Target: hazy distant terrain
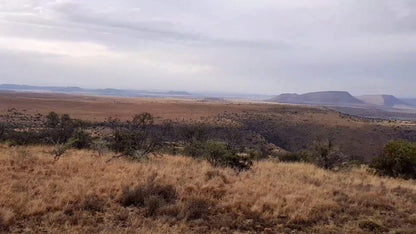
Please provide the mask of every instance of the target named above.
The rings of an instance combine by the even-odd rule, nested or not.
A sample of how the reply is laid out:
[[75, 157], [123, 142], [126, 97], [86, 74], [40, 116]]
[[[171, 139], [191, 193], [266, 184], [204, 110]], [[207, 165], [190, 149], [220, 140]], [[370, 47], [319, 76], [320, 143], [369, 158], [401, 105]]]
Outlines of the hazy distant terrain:
[[[416, 99], [399, 99], [392, 95], [366, 95], [355, 97], [349, 93], [344, 91], [335, 91], [315, 92], [303, 94], [286, 93], [273, 97], [260, 94], [243, 94], [221, 93], [191, 93], [184, 91], [158, 91], [136, 90], [114, 89], [85, 89], [77, 87], [32, 86], [28, 85], [2, 84], [0, 87], [0, 91], [17, 92], [18, 97], [22, 95], [20, 92], [32, 93], [32, 95], [41, 94], [63, 94], [89, 96], [123, 97], [162, 98], [176, 98], [194, 100], [200, 100], [204, 102], [227, 102], [227, 100], [258, 101], [265, 100], [268, 102], [275, 102], [285, 104], [297, 104], [315, 106], [325, 106], [348, 115], [367, 118], [394, 120], [416, 120]], [[117, 105], [116, 109], [120, 109]]]
[[184, 91], [168, 91], [164, 92], [160, 91], [135, 90], [117, 89], [108, 88], [104, 89], [85, 89], [77, 87], [66, 87], [44, 86], [16, 85], [15, 84], [0, 84], [0, 90], [15, 91], [43, 92], [68, 93], [79, 94], [98, 95], [107, 96], [130, 97], [192, 97], [192, 94]]
[[416, 120], [416, 101], [412, 99], [401, 100], [392, 95], [366, 95], [355, 97], [347, 92], [337, 91], [329, 91], [327, 92], [317, 92], [302, 94], [282, 94], [268, 100], [269, 101], [281, 103], [296, 104], [319, 106], [325, 106], [345, 114], [359, 117], [379, 119], [395, 120]]
[[184, 91], [156, 91], [144, 90], [122, 89], [104, 88], [106, 89], [86, 89], [78, 87], [70, 87], [48, 86], [16, 85], [18, 84], [0, 84], [0, 90], [3, 91], [29, 92], [38, 93], [61, 93], [81, 95], [96, 95], [101, 96], [124, 97], [170, 97], [179, 98], [194, 99], [215, 98], [232, 98], [252, 100], [263, 100], [271, 97], [268, 95], [256, 94], [236, 93], [210, 92], [206, 92], [192, 93]]

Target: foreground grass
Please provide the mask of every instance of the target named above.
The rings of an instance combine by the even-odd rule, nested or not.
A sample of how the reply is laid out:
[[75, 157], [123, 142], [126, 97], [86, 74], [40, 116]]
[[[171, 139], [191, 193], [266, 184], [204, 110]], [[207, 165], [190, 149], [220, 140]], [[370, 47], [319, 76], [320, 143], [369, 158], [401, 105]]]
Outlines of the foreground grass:
[[335, 173], [319, 169], [312, 165], [302, 164], [290, 164], [267, 161], [256, 163], [250, 171], [237, 174], [233, 170], [213, 168], [205, 162], [177, 156], [166, 156], [139, 163], [119, 159], [105, 162], [111, 155], [99, 158], [91, 151], [70, 151], [56, 162], [50, 154], [51, 148], [45, 147], [10, 148], [0, 144], [0, 232], [44, 232], [87, 233], [91, 232], [118, 233], [232, 233], [236, 231], [243, 233], [275, 233], [284, 232], [309, 233], [313, 232], [326, 233], [354, 233], [383, 232], [414, 233], [416, 229], [416, 182], [376, 177], [370, 174], [363, 168]]

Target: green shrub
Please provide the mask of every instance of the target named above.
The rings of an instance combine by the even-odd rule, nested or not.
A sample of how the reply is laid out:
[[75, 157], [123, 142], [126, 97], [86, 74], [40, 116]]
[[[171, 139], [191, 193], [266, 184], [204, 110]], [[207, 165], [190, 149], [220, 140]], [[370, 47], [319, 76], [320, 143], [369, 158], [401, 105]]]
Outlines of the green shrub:
[[416, 145], [413, 143], [405, 141], [394, 141], [389, 143], [385, 146], [381, 155], [374, 159], [370, 167], [374, 169], [377, 174], [385, 176], [400, 177], [406, 179], [416, 179]]

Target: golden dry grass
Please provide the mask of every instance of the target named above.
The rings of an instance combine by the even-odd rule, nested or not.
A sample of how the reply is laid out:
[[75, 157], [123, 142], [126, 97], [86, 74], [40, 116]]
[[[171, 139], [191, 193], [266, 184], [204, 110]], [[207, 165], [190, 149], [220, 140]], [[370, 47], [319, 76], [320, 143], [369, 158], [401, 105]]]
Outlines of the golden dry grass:
[[[358, 168], [343, 172], [330, 172], [305, 164], [289, 164], [270, 161], [257, 162], [250, 171], [238, 174], [228, 169], [213, 168], [205, 162], [179, 156], [164, 156], [144, 162], [133, 162], [120, 159], [105, 162], [111, 154], [99, 159], [92, 151], [68, 151], [59, 161], [54, 161], [50, 154], [51, 148], [39, 146], [34, 147], [12, 148], [0, 145], [0, 229], [5, 232], [96, 233], [234, 233], [283, 233], [287, 232], [306, 233], [354, 233], [385, 232], [414, 233], [416, 229], [416, 182], [385, 178], [370, 175], [365, 168]], [[123, 197], [123, 187], [133, 187], [137, 185], [145, 185], [151, 183], [162, 185], [173, 185], [177, 194], [174, 203], [164, 206], [156, 215], [145, 215], [150, 206], [137, 207], [124, 207], [120, 202]]]

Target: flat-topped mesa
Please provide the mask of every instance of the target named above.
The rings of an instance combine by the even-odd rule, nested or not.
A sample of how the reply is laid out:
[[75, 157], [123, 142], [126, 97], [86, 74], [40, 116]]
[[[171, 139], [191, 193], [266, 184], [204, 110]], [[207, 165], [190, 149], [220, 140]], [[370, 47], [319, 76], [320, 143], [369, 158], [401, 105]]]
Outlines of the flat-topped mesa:
[[409, 106], [409, 104], [399, 99], [392, 95], [364, 95], [362, 96], [356, 97], [365, 103], [370, 105], [374, 105], [386, 107], [392, 107]]
[[349, 93], [345, 91], [326, 91], [322, 92], [314, 92], [302, 94], [282, 94], [271, 99], [269, 101], [284, 103], [303, 104], [313, 104], [336, 105], [359, 105], [364, 104], [362, 101], [354, 97]]

